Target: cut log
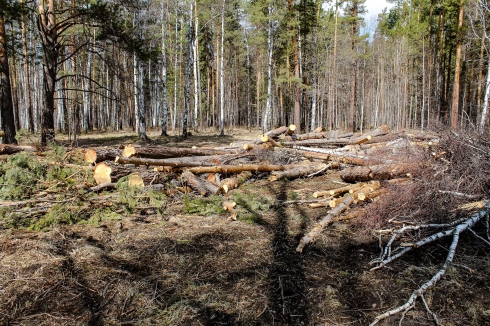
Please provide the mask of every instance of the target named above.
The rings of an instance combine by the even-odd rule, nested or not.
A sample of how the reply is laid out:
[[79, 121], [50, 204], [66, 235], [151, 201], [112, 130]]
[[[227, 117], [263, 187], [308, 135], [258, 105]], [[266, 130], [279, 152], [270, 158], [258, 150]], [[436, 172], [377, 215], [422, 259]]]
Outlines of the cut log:
[[5, 132], [2, 130], [0, 130], [0, 137], [4, 137], [5, 136]]
[[324, 163], [320, 163], [318, 164], [314, 164], [302, 165], [282, 171], [276, 171], [272, 172], [268, 180], [270, 181], [274, 181], [285, 178], [292, 179], [309, 175], [313, 173], [316, 173], [320, 171], [328, 169], [328, 165]]
[[293, 168], [300, 165], [296, 164], [286, 165], [273, 165], [249, 164], [245, 165], [225, 165], [213, 166], [191, 167], [186, 170], [196, 174], [211, 173], [217, 173], [232, 174], [239, 173], [244, 171], [259, 172], [266, 172], [286, 170], [286, 169]]
[[238, 187], [250, 178], [252, 177], [252, 173], [249, 171], [244, 171], [235, 177], [229, 178], [222, 180], [220, 187], [224, 193], [228, 193], [229, 191]]
[[160, 166], [183, 167], [190, 167], [207, 166], [211, 166], [217, 163], [197, 162], [192, 162], [183, 158], [179, 160], [177, 159], [160, 159], [142, 158], [138, 158], [130, 157], [132, 158], [122, 157], [116, 157], [115, 162], [119, 164], [124, 164], [147, 165]]
[[97, 154], [95, 150], [91, 149], [88, 149], [85, 153], [85, 161], [91, 164], [97, 163], [96, 162], [97, 158]]
[[102, 163], [98, 163], [95, 167], [94, 174], [94, 180], [95, 178], [97, 184], [99, 185], [107, 183], [111, 183], [111, 174], [112, 170], [110, 166], [104, 162], [100, 162]]
[[339, 196], [347, 192], [353, 193], [355, 191], [365, 186], [367, 184], [365, 183], [357, 183], [359, 184], [355, 184], [343, 187], [333, 189], [326, 191], [322, 191], [314, 192], [313, 195], [314, 198], [329, 196]]
[[265, 142], [267, 143], [256, 144], [252, 143], [247, 143], [243, 145], [243, 149], [246, 151], [249, 151], [255, 149], [261, 150], [265, 150], [269, 149], [273, 147], [273, 144], [269, 142]]
[[361, 166], [350, 168], [345, 169], [341, 171], [341, 177], [344, 181], [351, 182], [361, 181], [378, 180], [384, 180], [406, 175], [416, 170], [416, 165], [407, 163], [401, 163], [399, 164], [384, 164], [371, 166], [369, 167], [365, 166]]
[[211, 195], [215, 195], [219, 193], [220, 189], [221, 188], [212, 183], [205, 180], [201, 179], [192, 173], [191, 171], [187, 170], [182, 173], [182, 178], [188, 183], [190, 187], [198, 191], [202, 196]]
[[385, 194], [388, 192], [387, 189], [379, 189], [377, 190], [376, 190], [368, 192], [362, 192], [360, 191], [357, 196], [358, 200], [363, 201], [375, 198], [383, 194]]
[[274, 147], [281, 147], [282, 145], [273, 140], [272, 137], [270, 137], [266, 135], [262, 135], [260, 139], [262, 143], [269, 143]]
[[363, 138], [364, 136], [368, 136], [375, 137], [382, 136], [386, 135], [390, 133], [390, 130], [388, 126], [386, 125], [382, 125], [377, 128], [373, 130], [363, 134]]
[[296, 129], [296, 126], [292, 124], [293, 125], [287, 126], [283, 126], [269, 131], [264, 134], [265, 135], [271, 138], [276, 138], [281, 135], [283, 134], [290, 135], [294, 133]]
[[302, 238], [296, 250], [298, 252], [302, 252], [305, 246], [309, 243], [315, 240], [318, 236], [333, 220], [335, 218], [348, 208], [352, 203], [354, 201], [354, 197], [351, 195], [345, 198], [342, 203], [341, 203], [330, 211], [330, 213], [314, 226], [312, 230]]
[[313, 133], [321, 133], [323, 131], [323, 127], [319, 126], [321, 127], [318, 127], [311, 132]]
[[4, 144], [0, 144], [0, 155], [9, 155], [17, 153], [22, 151], [35, 152], [42, 151], [42, 149], [37, 147], [32, 146], [16, 145]]
[[107, 148], [94, 148], [92, 149], [88, 149], [85, 153], [85, 161], [92, 164], [101, 162], [106, 161], [113, 161], [119, 154], [120, 156], [121, 151], [117, 149]]
[[158, 159], [171, 158], [191, 156], [205, 156], [218, 155], [235, 154], [238, 150], [228, 150], [205, 148], [179, 148], [158, 146], [146, 147], [135, 147], [131, 145], [126, 146], [120, 156], [127, 157], [134, 157], [147, 158]]
[[224, 210], [229, 212], [231, 214], [228, 220], [232, 220], [230, 219], [236, 220], [237, 216], [237, 214], [235, 210], [234, 209], [235, 206], [237, 205], [236, 202], [228, 201], [223, 201], [223, 202], [222, 206]]
[[140, 188], [144, 187], [144, 182], [142, 177], [137, 174], [132, 174], [128, 179], [128, 187], [133, 188]]

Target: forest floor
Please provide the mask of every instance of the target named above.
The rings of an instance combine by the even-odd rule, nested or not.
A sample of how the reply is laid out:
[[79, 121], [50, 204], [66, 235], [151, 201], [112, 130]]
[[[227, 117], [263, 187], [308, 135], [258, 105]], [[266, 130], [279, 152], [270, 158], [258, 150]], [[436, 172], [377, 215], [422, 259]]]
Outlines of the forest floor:
[[[303, 203], [283, 204], [286, 200], [309, 200], [314, 191], [343, 184], [337, 172], [332, 171], [320, 176], [270, 182], [265, 179], [250, 180], [233, 192], [238, 199], [238, 220], [229, 221], [226, 214], [217, 214], [207, 209], [186, 214], [186, 204], [190, 199], [180, 195], [166, 198], [163, 210], [144, 209], [94, 224], [57, 225], [40, 231], [2, 227], [0, 234], [0, 324], [5, 325], [369, 325], [377, 315], [405, 303], [410, 294], [440, 269], [446, 257], [449, 240], [442, 240], [415, 250], [385, 268], [371, 272], [369, 261], [380, 256], [380, 248], [377, 236], [356, 219], [337, 222], [328, 227], [315, 242], [300, 253], [295, 250], [303, 234], [317, 221], [327, 214], [327, 208], [311, 208]], [[454, 265], [439, 282], [425, 293], [425, 300], [442, 325], [490, 325], [490, 248], [467, 232], [462, 234]], [[157, 131], [148, 132], [153, 145], [180, 146], [225, 146], [235, 141], [255, 139], [259, 133], [234, 130], [219, 138], [216, 131], [191, 135], [186, 140], [159, 136]], [[137, 137], [129, 133], [83, 135], [76, 145], [83, 147], [124, 145], [137, 142]], [[419, 300], [415, 308], [407, 313], [403, 325], [434, 325], [432, 320]], [[399, 315], [382, 320], [378, 325], [398, 325]], [[368, 209], [374, 202], [355, 209]], [[58, 138], [68, 146], [68, 139]]]

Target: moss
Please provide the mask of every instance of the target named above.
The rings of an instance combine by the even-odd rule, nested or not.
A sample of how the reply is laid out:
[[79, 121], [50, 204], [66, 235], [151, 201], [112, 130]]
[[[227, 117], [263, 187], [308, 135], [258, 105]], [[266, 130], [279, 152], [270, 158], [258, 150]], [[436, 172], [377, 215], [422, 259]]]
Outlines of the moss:
[[204, 216], [215, 214], [221, 214], [225, 212], [222, 206], [222, 198], [219, 196], [211, 196], [208, 198], [196, 198], [192, 199], [188, 196], [184, 196], [184, 212], [192, 214], [206, 215]]

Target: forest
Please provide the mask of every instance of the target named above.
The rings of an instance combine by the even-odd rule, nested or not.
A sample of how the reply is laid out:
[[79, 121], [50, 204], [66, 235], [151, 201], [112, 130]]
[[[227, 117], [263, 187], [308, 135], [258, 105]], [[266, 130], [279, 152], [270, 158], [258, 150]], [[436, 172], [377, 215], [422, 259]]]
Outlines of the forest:
[[234, 126], [267, 130], [274, 126], [294, 124], [306, 132], [322, 126], [327, 130], [341, 129], [359, 131], [384, 124], [396, 130], [406, 128], [426, 130], [432, 126], [484, 130], [488, 119], [489, 75], [488, 70], [488, 28], [489, 7], [485, 1], [446, 0], [442, 1], [391, 1], [394, 6], [380, 14], [375, 25], [367, 26], [362, 15], [366, 9], [362, 0], [346, 1], [221, 1], [54, 1], [1, 1], [1, 45], [2, 126], [5, 143], [15, 143], [16, 130], [40, 133], [40, 143], [45, 144], [56, 133], [68, 133], [74, 138], [93, 130], [118, 130], [132, 128], [144, 140], [147, 128], [160, 127], [163, 135], [177, 129], [185, 136], [187, 131], [213, 127], [223, 133]]
[[368, 21], [366, 0], [134, 0], [0, 0], [0, 325], [371, 325], [489, 325], [490, 319], [490, 135], [488, 111], [490, 104], [490, 6], [486, 0], [386, 0], [390, 7]]

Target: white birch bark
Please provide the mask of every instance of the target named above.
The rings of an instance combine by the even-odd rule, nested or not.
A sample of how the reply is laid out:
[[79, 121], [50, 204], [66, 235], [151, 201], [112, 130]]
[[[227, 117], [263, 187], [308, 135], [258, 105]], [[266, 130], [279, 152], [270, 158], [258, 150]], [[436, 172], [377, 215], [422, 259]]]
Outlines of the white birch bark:
[[262, 127], [262, 131], [265, 133], [270, 127], [270, 119], [272, 107], [272, 66], [273, 44], [272, 32], [273, 26], [273, 22], [271, 17], [272, 15], [272, 4], [268, 4], [268, 13], [269, 19], [267, 33], [268, 55], [268, 62], [267, 77], [268, 81], [267, 88], [267, 98], [264, 116]]

